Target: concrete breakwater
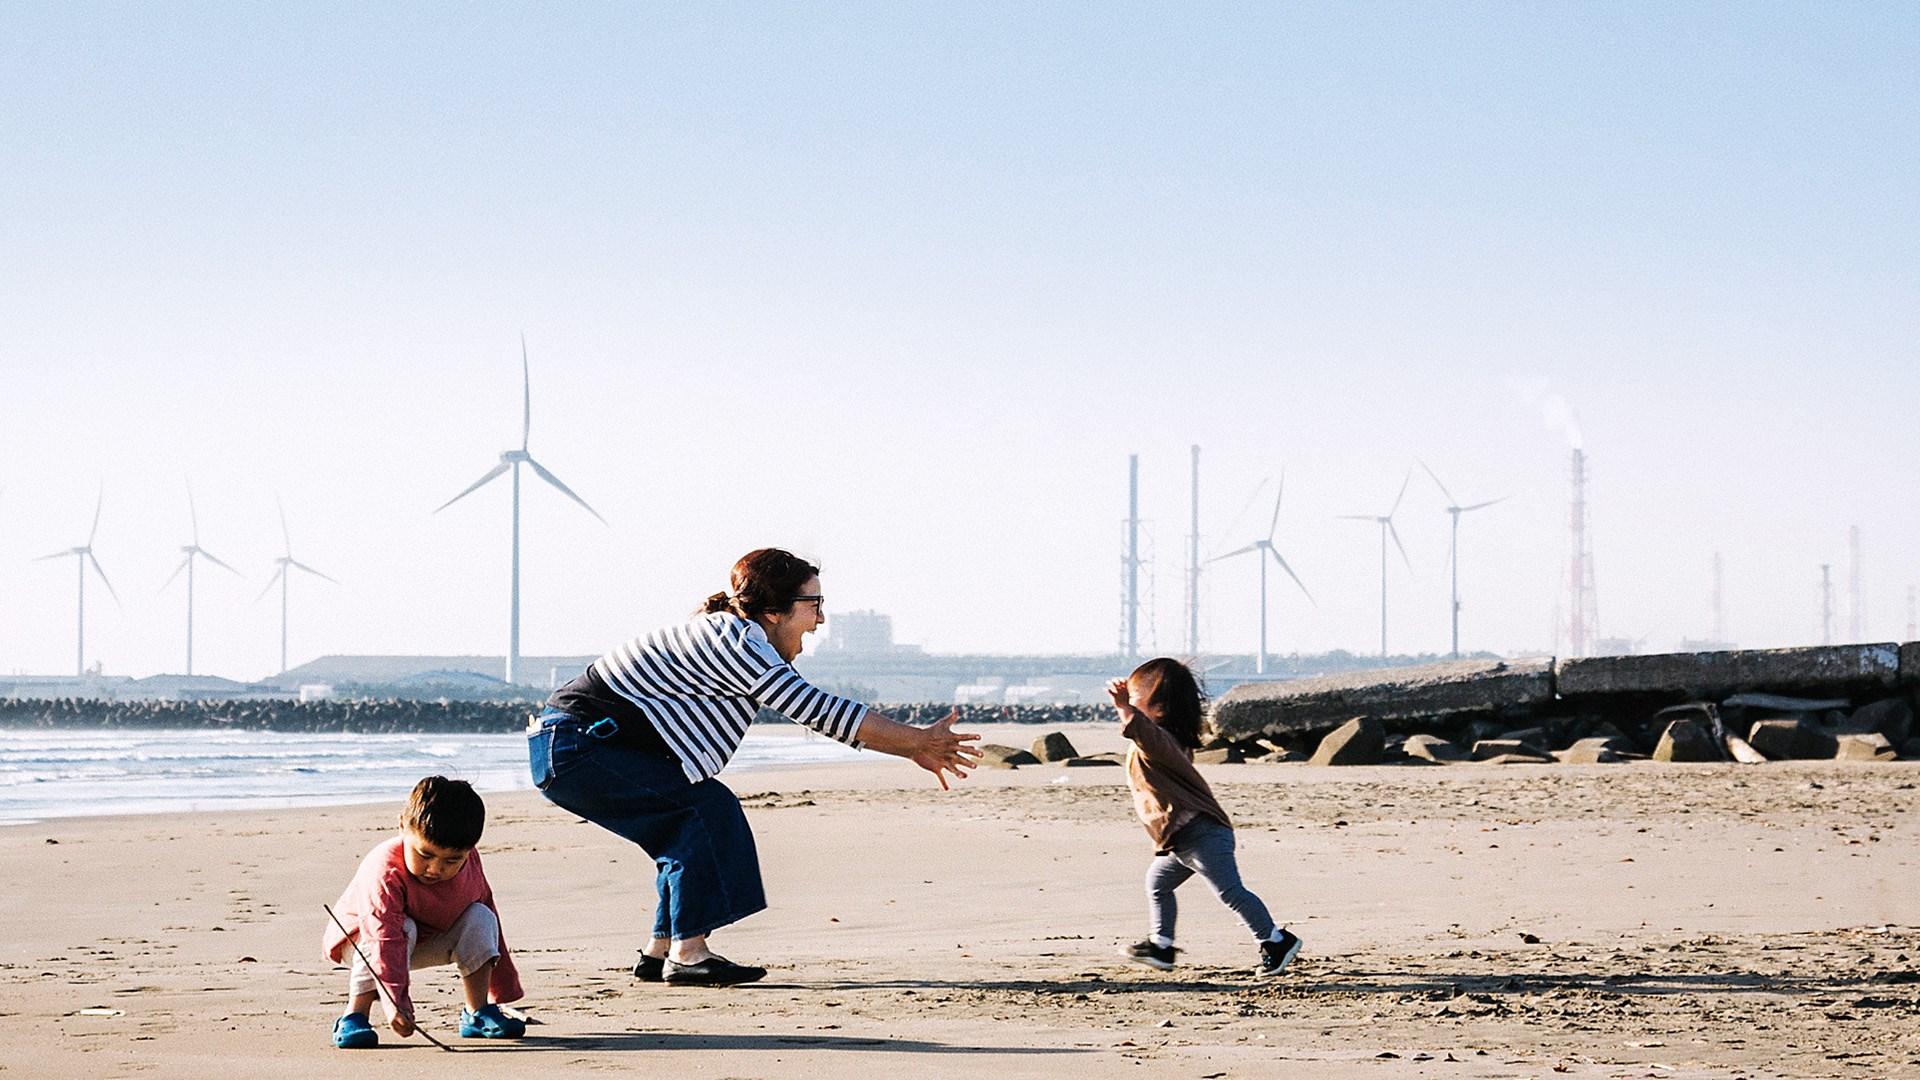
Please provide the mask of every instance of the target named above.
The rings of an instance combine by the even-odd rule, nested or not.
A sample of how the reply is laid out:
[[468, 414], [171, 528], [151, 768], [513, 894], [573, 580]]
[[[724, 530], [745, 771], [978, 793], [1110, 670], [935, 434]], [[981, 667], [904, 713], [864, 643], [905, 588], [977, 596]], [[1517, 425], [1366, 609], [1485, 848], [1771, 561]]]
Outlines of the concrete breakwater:
[[1787, 758], [1920, 756], [1912, 719], [1920, 697], [1920, 643], [1874, 644], [1570, 659], [1474, 660], [1235, 687], [1215, 702], [1212, 712], [1217, 741], [1212, 751], [1241, 756], [1306, 757], [1332, 764], [1375, 762], [1399, 755], [1435, 760], [1602, 761], [1644, 756], [1677, 761], [1760, 761]]

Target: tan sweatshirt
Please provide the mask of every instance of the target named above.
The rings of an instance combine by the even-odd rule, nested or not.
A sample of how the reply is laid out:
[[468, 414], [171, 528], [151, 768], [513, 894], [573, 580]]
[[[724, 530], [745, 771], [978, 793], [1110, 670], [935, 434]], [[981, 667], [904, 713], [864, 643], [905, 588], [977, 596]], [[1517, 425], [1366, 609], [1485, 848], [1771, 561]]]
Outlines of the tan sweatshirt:
[[1191, 751], [1140, 711], [1128, 708], [1120, 733], [1132, 742], [1126, 764], [1136, 812], [1159, 853], [1169, 851], [1174, 832], [1197, 816], [1208, 816], [1231, 828], [1232, 822], [1216, 800], [1208, 784], [1193, 765]]

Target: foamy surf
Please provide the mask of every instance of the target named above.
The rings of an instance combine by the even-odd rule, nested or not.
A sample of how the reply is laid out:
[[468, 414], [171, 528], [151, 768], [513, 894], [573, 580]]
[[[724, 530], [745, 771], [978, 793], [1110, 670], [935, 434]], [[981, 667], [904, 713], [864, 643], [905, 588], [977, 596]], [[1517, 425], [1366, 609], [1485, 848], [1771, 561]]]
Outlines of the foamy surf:
[[[0, 729], [0, 826], [65, 817], [328, 805], [400, 799], [421, 776], [437, 773], [466, 779], [482, 792], [530, 789], [524, 734], [343, 734], [184, 730]], [[798, 727], [782, 725], [752, 728], [728, 771], [852, 760], [871, 757]]]

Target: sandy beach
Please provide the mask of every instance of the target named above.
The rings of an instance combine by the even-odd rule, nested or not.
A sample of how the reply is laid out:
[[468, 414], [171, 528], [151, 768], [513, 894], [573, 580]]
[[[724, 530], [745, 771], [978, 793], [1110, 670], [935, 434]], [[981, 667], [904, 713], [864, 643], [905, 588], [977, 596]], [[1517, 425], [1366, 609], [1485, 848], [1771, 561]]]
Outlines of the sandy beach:
[[[980, 773], [945, 793], [911, 765], [890, 761], [729, 774], [756, 828], [772, 908], [713, 938], [722, 954], [773, 968], [765, 984], [725, 991], [638, 984], [627, 972], [652, 910], [651, 867], [640, 851], [524, 792], [494, 795], [483, 852], [530, 996], [520, 1006], [536, 1022], [519, 1045], [456, 1040], [457, 984], [448, 969], [415, 975], [422, 1023], [466, 1055], [457, 1061], [416, 1037], [350, 1056], [327, 1043], [345, 979], [318, 955], [323, 913], [366, 850], [390, 832], [399, 800], [371, 806], [46, 821], [0, 829], [0, 966], [12, 991], [0, 1007], [0, 1077], [384, 1076], [649, 1074], [709, 1078], [962, 1076], [1321, 1077], [1920, 1077], [1920, 763], [1729, 766], [1211, 766], [1206, 772], [1237, 824], [1244, 875], [1307, 946], [1285, 978], [1256, 982], [1244, 933], [1197, 879], [1181, 891], [1182, 966], [1168, 974], [1124, 964], [1115, 950], [1145, 933], [1141, 879], [1150, 855], [1118, 768], [1042, 766]], [[1071, 730], [1083, 753], [1121, 748], [1112, 726]], [[988, 730], [990, 741], [1026, 745], [1037, 729]]]

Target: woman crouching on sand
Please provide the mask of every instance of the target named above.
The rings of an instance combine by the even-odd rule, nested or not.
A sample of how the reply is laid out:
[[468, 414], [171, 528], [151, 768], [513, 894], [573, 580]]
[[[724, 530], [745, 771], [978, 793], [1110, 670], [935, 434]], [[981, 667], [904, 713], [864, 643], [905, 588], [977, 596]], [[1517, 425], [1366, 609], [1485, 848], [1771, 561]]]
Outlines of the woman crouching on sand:
[[712, 595], [691, 621], [634, 639], [610, 652], [553, 694], [529, 736], [529, 759], [534, 782], [550, 801], [637, 844], [656, 861], [658, 899], [651, 936], [633, 973], [642, 980], [705, 985], [744, 984], [765, 976], [765, 968], [732, 963], [709, 950], [707, 935], [766, 907], [754, 839], [738, 799], [716, 776], [734, 755], [759, 708], [766, 707], [846, 744], [906, 758], [935, 774], [944, 789], [948, 771], [959, 779], [978, 761], [977, 735], [952, 732], [956, 712], [927, 728], [908, 726], [809, 684], [791, 667], [806, 635], [825, 622], [819, 568], [779, 548], [750, 551], [732, 567], [731, 592]]

